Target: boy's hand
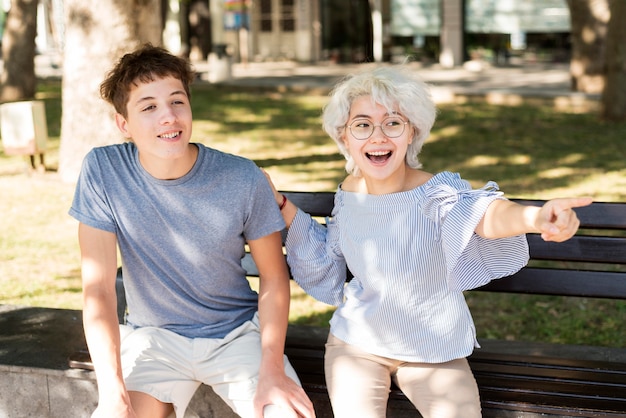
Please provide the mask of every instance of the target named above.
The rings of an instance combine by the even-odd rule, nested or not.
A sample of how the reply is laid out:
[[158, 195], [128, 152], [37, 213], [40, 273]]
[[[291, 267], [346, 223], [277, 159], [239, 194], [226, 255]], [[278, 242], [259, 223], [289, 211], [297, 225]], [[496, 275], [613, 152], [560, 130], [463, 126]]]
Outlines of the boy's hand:
[[266, 374], [260, 377], [254, 401], [255, 411], [255, 417], [261, 418], [265, 416], [269, 418], [273, 416], [300, 418], [315, 418], [315, 412], [312, 404], [305, 391], [293, 380], [283, 373], [277, 373], [272, 375]]

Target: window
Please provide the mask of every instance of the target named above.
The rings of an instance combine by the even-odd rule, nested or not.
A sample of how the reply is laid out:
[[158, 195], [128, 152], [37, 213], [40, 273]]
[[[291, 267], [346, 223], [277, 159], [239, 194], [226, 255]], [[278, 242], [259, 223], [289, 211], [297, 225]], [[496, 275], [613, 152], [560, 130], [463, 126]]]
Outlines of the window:
[[272, 0], [260, 0], [260, 32], [272, 32]]
[[281, 0], [281, 27], [282, 31], [287, 32], [291, 32], [295, 31], [295, 21], [294, 4], [295, 0]]

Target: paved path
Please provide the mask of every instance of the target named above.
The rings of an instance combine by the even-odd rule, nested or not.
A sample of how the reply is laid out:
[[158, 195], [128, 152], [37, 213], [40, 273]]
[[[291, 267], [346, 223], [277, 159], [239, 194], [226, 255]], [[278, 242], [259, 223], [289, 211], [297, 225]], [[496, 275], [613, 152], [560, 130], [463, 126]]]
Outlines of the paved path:
[[[577, 96], [592, 98], [596, 97], [570, 91], [569, 64], [525, 64], [517, 66], [501, 67], [472, 63], [447, 70], [438, 65], [425, 66], [414, 62], [408, 64], [421, 74], [424, 80], [431, 84], [435, 94], [485, 94], [494, 92], [538, 97]], [[232, 65], [232, 78], [221, 83], [231, 85], [257, 87], [282, 87], [290, 89], [309, 89], [316, 88], [327, 91], [342, 78], [347, 75], [379, 64], [334, 64], [322, 63], [314, 65], [300, 64], [293, 62], [269, 62], [244, 64], [236, 63]], [[36, 72], [41, 77], [60, 77], [62, 73], [60, 60], [53, 56], [41, 56], [36, 56]], [[202, 79], [207, 80], [211, 69], [207, 61], [193, 63], [196, 70], [200, 72]], [[380, 65], [392, 65], [387, 62]]]
[[[474, 66], [473, 71], [469, 65], [450, 69], [444, 69], [437, 65], [425, 66], [415, 63], [410, 63], [434, 89], [448, 89], [457, 94], [484, 94], [491, 92], [539, 96], [556, 96], [577, 94], [570, 91], [569, 65], [564, 64], [528, 64], [521, 66], [510, 67]], [[333, 64], [303, 65], [290, 62], [281, 63], [255, 63], [247, 65], [235, 64], [232, 67], [233, 78], [223, 83], [244, 86], [273, 86], [280, 85], [291, 88], [328, 88], [345, 76], [377, 64]], [[204, 70], [209, 71], [208, 66], [196, 65], [200, 71]]]

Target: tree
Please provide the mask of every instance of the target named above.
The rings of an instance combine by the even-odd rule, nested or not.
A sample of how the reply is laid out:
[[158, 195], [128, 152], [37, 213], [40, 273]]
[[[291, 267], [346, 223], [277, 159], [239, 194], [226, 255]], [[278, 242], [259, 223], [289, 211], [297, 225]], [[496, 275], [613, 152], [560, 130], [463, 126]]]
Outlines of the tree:
[[616, 121], [622, 121], [626, 120], [626, 27], [623, 22], [626, 22], [626, 2], [623, 0], [609, 0], [611, 18], [608, 24], [606, 46], [606, 80], [604, 89], [602, 95], [602, 117], [607, 120]]
[[605, 45], [607, 25], [610, 14], [607, 0], [567, 0], [570, 12], [571, 25], [572, 55], [570, 67], [572, 90], [588, 93], [601, 93], [604, 86], [605, 68]]
[[114, 116], [112, 107], [99, 97], [99, 85], [116, 60], [124, 54], [147, 42], [157, 45], [161, 44], [162, 29], [161, 14], [161, 0], [64, 0], [65, 24], [65, 42], [63, 67], [61, 141], [59, 157], [59, 174], [64, 181], [73, 182], [77, 179], [84, 156], [93, 147], [119, 142], [122, 138], [113, 121]]
[[187, 30], [183, 38], [183, 43], [188, 45], [188, 54], [198, 59], [206, 60], [212, 49], [211, 18], [208, 0], [188, 0], [181, 3], [181, 20], [185, 20], [181, 24], [181, 34], [183, 33], [182, 27], [186, 26]]
[[13, 0], [7, 16], [5, 29], [2, 39], [2, 53], [4, 68], [0, 81], [0, 102], [16, 101], [34, 98], [36, 90], [36, 78], [34, 65], [37, 10], [37, 0]]

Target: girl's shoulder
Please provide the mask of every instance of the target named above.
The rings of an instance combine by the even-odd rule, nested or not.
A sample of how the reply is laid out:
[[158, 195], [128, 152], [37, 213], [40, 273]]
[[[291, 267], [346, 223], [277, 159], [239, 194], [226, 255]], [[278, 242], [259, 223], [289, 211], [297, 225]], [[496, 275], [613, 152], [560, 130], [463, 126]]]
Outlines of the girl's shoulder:
[[431, 180], [435, 176], [431, 173], [416, 169], [411, 169], [408, 173], [407, 179], [406, 180], [405, 191], [412, 190], [418, 188], [422, 186]]
[[[416, 189], [422, 186], [431, 180], [435, 176], [431, 173], [416, 169], [410, 169], [407, 174], [401, 191], [408, 191]], [[339, 187], [342, 191], [356, 193], [363, 193], [367, 194], [367, 186], [363, 177], [356, 177], [352, 175], [348, 175], [341, 183]]]
[[348, 175], [339, 185], [340, 190], [347, 192], [356, 193], [363, 192], [364, 186], [366, 190], [364, 179], [361, 177], [356, 177], [352, 175]]

